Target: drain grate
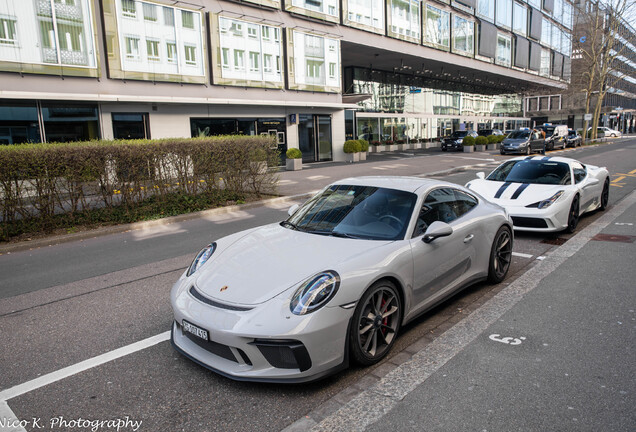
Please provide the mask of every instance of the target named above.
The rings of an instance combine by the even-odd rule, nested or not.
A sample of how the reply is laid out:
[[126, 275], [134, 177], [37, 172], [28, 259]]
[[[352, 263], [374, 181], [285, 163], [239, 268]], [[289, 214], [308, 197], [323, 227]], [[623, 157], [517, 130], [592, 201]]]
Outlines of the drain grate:
[[541, 243], [552, 245], [556, 245], [559, 246], [564, 244], [568, 239], [560, 237], [557, 237], [553, 238], [548, 238], [541, 241]]
[[632, 243], [636, 240], [636, 236], [625, 235], [605, 234], [598, 234], [591, 239], [597, 241], [617, 242], [628, 243]]

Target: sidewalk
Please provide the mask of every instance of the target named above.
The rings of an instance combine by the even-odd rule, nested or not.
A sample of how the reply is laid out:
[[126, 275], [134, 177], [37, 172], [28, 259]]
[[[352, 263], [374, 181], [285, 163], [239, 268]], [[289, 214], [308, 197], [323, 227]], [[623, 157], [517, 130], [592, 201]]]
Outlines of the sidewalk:
[[470, 315], [438, 337], [402, 365], [318, 424], [312, 425], [314, 431], [390, 431], [545, 431], [549, 430], [632, 431], [636, 429], [636, 363], [634, 349], [636, 338], [636, 302], [634, 258], [636, 254], [636, 191], [629, 196], [565, 244]]

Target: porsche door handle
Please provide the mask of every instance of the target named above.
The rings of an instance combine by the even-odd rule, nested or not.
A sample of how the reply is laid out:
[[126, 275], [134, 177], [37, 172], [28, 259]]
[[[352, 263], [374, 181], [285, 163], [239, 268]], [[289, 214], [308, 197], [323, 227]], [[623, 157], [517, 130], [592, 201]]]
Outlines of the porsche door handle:
[[463, 241], [464, 243], [468, 243], [472, 241], [474, 237], [474, 236], [475, 235], [471, 234], [466, 237], [465, 237]]

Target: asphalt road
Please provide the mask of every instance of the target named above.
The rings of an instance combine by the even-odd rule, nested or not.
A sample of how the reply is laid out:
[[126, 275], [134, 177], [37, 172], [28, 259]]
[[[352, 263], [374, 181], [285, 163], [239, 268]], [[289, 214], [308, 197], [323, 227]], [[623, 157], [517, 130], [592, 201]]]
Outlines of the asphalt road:
[[[169, 288], [200, 248], [218, 237], [247, 228], [284, 219], [286, 205], [253, 209], [144, 230], [128, 232], [0, 256], [0, 347], [0, 392], [108, 352], [165, 332], [170, 328], [172, 317], [168, 298]], [[127, 417], [143, 421], [142, 431], [176, 430], [199, 431], [227, 431], [280, 430], [320, 406], [342, 402], [409, 357], [417, 345], [431, 340], [475, 309], [567, 239], [567, 235], [539, 235], [517, 234], [513, 266], [508, 281], [497, 286], [477, 285], [426, 314], [403, 330], [390, 357], [376, 368], [354, 368], [317, 383], [300, 386], [290, 386], [237, 383], [218, 376], [179, 356], [165, 341], [82, 372], [70, 369], [68, 377], [10, 398], [9, 406], [19, 419], [40, 418], [48, 427], [50, 419], [65, 418], [115, 419]], [[608, 166], [614, 180], [609, 203], [615, 203], [634, 189], [636, 164], [636, 140], [624, 140], [617, 144], [571, 151], [566, 154], [592, 164]], [[417, 174], [418, 165], [426, 158], [448, 158], [452, 156], [440, 154], [408, 159], [409, 166], [383, 170], [381, 174]], [[462, 184], [473, 178], [478, 168], [442, 177], [447, 180]], [[581, 228], [593, 222], [600, 214], [592, 214], [581, 219]], [[492, 154], [493, 163], [505, 158]], [[362, 163], [355, 170], [364, 170]]]

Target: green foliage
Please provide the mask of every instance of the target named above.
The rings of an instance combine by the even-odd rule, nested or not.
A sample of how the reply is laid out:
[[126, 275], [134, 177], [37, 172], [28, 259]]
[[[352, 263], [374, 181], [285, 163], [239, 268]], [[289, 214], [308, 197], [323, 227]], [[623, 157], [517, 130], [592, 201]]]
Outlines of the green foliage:
[[496, 138], [497, 136], [497, 141], [495, 142], [500, 143], [505, 139], [506, 135], [497, 135]]
[[487, 138], [488, 144], [493, 144], [498, 143], [498, 136], [496, 135], [488, 135]]
[[286, 153], [286, 157], [289, 159], [301, 159], [302, 157], [302, 152], [297, 148], [289, 148]]
[[475, 144], [478, 145], [487, 145], [488, 143], [488, 138], [484, 136], [479, 136], [475, 138]]
[[[221, 137], [177, 138], [154, 140], [98, 141], [56, 144], [32, 144], [0, 146], [0, 213], [1, 221], [0, 240], [5, 240], [22, 232], [49, 231], [62, 227], [85, 223], [97, 217], [96, 223], [121, 223], [129, 220], [128, 214], [135, 220], [141, 203], [156, 203], [157, 207], [174, 214], [192, 211], [192, 206], [187, 202], [198, 197], [224, 193], [246, 196], [273, 192], [276, 184], [276, 175], [266, 168], [278, 166], [278, 155], [270, 137], [252, 136], [219, 136]], [[169, 197], [182, 197], [181, 201]]]
[[358, 140], [346, 140], [344, 144], [344, 152], [347, 153], [356, 153], [361, 151], [361, 145]]
[[369, 148], [369, 143], [368, 141], [363, 139], [359, 139], [358, 141], [360, 144], [362, 153], [363, 152], [368, 152]]
[[474, 146], [475, 144], [475, 138], [469, 135], [465, 137], [464, 137], [462, 141], [462, 145], [465, 146]]

